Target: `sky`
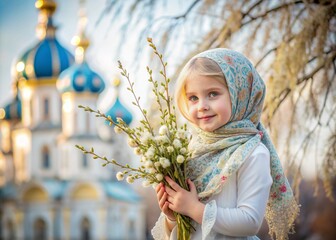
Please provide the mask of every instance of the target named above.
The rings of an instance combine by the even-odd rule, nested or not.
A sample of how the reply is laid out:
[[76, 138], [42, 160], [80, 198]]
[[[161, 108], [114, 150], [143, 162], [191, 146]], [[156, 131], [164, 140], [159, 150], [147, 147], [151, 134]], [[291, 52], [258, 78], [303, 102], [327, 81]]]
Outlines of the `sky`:
[[[14, 62], [27, 50], [33, 46], [38, 42], [35, 32], [38, 16], [38, 11], [34, 5], [36, 0], [0, 0], [0, 107], [2, 107], [10, 101], [13, 96], [11, 88], [12, 79], [11, 70]], [[108, 87], [111, 81], [118, 75], [117, 61], [121, 60], [125, 66], [130, 65], [134, 46], [131, 39], [128, 44], [131, 45], [127, 48], [129, 52], [122, 56], [116, 56], [117, 43], [117, 39], [120, 34], [115, 29], [109, 29], [109, 18], [105, 18], [97, 25], [96, 23], [104, 8], [106, 0], [86, 0], [85, 6], [88, 19], [87, 34], [91, 41], [91, 44], [87, 51], [87, 60], [92, 69], [102, 76]], [[58, 27], [56, 35], [61, 44], [73, 53], [75, 48], [71, 44], [72, 37], [77, 33], [79, 5], [79, 0], [57, 0], [57, 8], [53, 18], [54, 24]], [[111, 87], [103, 92], [99, 102], [107, 103], [101, 107], [106, 108], [113, 104], [114, 100], [113, 88]], [[126, 86], [121, 89], [121, 93], [126, 92]], [[124, 101], [130, 108], [134, 107], [126, 101]], [[128, 94], [120, 94], [122, 96]]]

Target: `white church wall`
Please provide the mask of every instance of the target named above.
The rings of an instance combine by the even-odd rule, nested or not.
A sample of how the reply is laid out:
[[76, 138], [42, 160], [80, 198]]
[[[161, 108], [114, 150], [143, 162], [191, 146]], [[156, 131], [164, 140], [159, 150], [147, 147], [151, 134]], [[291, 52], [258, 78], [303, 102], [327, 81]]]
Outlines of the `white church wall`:
[[39, 118], [41, 122], [42, 121], [45, 120], [44, 107], [44, 102], [47, 98], [48, 99], [49, 107], [48, 105], [49, 111], [49, 116], [48, 120], [54, 125], [59, 125], [61, 121], [61, 117], [60, 113], [61, 109], [61, 105], [60, 96], [58, 91], [55, 85], [51, 85], [53, 86], [42, 86], [37, 89], [36, 89], [35, 93], [38, 98], [39, 105], [41, 106], [39, 114]]
[[[58, 161], [58, 152], [56, 144], [56, 138], [59, 134], [59, 130], [38, 131], [34, 131], [32, 135], [32, 148], [30, 158], [32, 160], [31, 164], [32, 172], [32, 176], [39, 178], [49, 177], [54, 177], [57, 175]], [[49, 167], [43, 167], [43, 147], [47, 147], [49, 151]]]
[[46, 225], [46, 236], [48, 240], [54, 239], [53, 238], [53, 225], [54, 227], [51, 211], [52, 207], [51, 209], [50, 203], [32, 203], [34, 204], [30, 204], [25, 208], [24, 213], [24, 236], [29, 239], [34, 239], [34, 233], [35, 229], [34, 225], [37, 220], [40, 219], [44, 221]]
[[14, 130], [12, 135], [13, 141], [13, 159], [15, 167], [15, 182], [20, 183], [29, 179], [30, 179], [31, 175], [31, 163], [30, 154], [32, 146], [31, 133], [28, 129], [18, 129]]

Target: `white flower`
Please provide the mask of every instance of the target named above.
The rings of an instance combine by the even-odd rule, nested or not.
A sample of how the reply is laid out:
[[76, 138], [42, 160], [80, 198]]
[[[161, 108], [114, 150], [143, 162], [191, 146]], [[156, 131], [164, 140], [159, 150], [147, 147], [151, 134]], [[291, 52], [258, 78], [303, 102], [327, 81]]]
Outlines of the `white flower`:
[[148, 171], [149, 173], [153, 174], [157, 172], [156, 169], [152, 168], [149, 168]]
[[147, 180], [146, 180], [142, 182], [142, 186], [145, 187], [149, 187], [150, 186], [150, 182]]
[[181, 164], [182, 163], [183, 163], [185, 159], [182, 155], [178, 155], [176, 161]]
[[152, 139], [152, 135], [147, 131], [143, 133], [141, 137], [141, 141], [143, 144], [147, 144], [149, 141], [150, 140]]
[[172, 166], [171, 165], [171, 164], [169, 160], [168, 159], [165, 163], [165, 164], [164, 168]]
[[159, 161], [162, 166], [167, 159], [163, 157], [162, 156], [159, 160]]
[[123, 123], [124, 122], [122, 118], [118, 117], [116, 119], [118, 123]]
[[146, 168], [149, 168], [153, 166], [153, 162], [151, 160], [147, 160], [145, 163]]
[[140, 162], [141, 162], [143, 163], [147, 161], [147, 158], [144, 156], [142, 156]]
[[152, 147], [150, 147], [147, 151], [145, 155], [148, 159], [149, 159], [153, 158], [155, 153], [155, 149]]
[[161, 166], [160, 162], [155, 162], [154, 165], [157, 169], [158, 168]]
[[119, 134], [123, 132], [121, 128], [119, 126], [115, 126], [114, 129], [115, 133]]
[[163, 158], [162, 162], [160, 161], [161, 164], [163, 168], [166, 168], [170, 166], [171, 164], [169, 160], [165, 158]]
[[168, 152], [170, 153], [174, 152], [174, 148], [172, 146], [168, 146], [167, 149]]
[[162, 125], [159, 130], [159, 134], [162, 135], [166, 135], [168, 133], [168, 129], [166, 125]]
[[185, 148], [181, 148], [180, 151], [181, 154], [183, 154], [187, 153], [187, 149]]
[[141, 149], [139, 148], [135, 148], [134, 151], [135, 154], [137, 155], [141, 155]]
[[118, 181], [122, 181], [124, 178], [124, 174], [122, 172], [118, 172], [116, 175], [116, 177]]
[[133, 147], [137, 147], [138, 146], [135, 140], [131, 138], [129, 138], [128, 141], [129, 146], [135, 148]]
[[159, 174], [156, 174], [156, 178], [158, 181], [162, 181], [163, 179], [163, 175], [161, 173], [157, 173]]
[[181, 148], [182, 146], [181, 142], [179, 141], [181, 140], [175, 139], [173, 142], [173, 146], [176, 148]]
[[156, 188], [158, 184], [159, 183], [154, 182], [152, 185], [153, 189], [157, 189]]
[[176, 134], [178, 138], [182, 139], [186, 137], [186, 132], [184, 130], [180, 129], [179, 129]]
[[161, 136], [156, 136], [156, 138], [155, 138], [158, 143], [165, 143], [169, 142], [169, 138], [165, 135]]
[[132, 184], [134, 182], [134, 178], [130, 176], [129, 175], [126, 179], [127, 183]]

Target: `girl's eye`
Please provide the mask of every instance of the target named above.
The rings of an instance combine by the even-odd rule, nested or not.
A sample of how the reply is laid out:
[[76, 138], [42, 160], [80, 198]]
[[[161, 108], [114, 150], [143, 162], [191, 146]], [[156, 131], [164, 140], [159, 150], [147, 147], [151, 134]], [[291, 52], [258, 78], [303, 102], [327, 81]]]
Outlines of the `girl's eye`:
[[209, 97], [215, 97], [219, 94], [216, 92], [210, 92], [209, 95]]
[[189, 101], [194, 102], [198, 100], [199, 99], [195, 96], [190, 96], [188, 99]]

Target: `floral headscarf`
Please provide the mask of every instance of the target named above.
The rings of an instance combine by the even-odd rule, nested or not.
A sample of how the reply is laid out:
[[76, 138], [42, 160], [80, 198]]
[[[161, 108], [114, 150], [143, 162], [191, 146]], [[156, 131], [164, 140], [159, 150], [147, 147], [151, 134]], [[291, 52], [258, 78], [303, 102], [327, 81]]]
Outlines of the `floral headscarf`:
[[[290, 186], [285, 176], [278, 156], [269, 136], [260, 121], [261, 114], [265, 95], [265, 84], [250, 61], [243, 55], [235, 51], [227, 49], [220, 48], [206, 51], [195, 56], [194, 58], [208, 58], [216, 62], [223, 72], [229, 90], [232, 107], [232, 114], [229, 122], [213, 132], [206, 132], [195, 126], [196, 135], [195, 133], [189, 146], [194, 158], [189, 162], [189, 170], [188, 174], [195, 184], [197, 188], [199, 197], [205, 199], [220, 192], [228, 177], [237, 172], [240, 167], [258, 145], [261, 141], [267, 147], [270, 153], [271, 169], [271, 173], [273, 181], [266, 210], [266, 219], [268, 223], [271, 237], [275, 236], [276, 239], [288, 239], [288, 234], [292, 228], [299, 211], [299, 207], [295, 200]], [[220, 149], [219, 157], [215, 158], [202, 158], [202, 156], [212, 153], [218, 153]]]

